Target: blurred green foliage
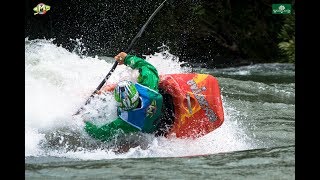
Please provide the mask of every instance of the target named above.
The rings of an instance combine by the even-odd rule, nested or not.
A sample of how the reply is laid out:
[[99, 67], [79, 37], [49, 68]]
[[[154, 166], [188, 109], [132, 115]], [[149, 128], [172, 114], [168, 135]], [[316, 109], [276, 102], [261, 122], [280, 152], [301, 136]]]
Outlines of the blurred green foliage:
[[[235, 64], [252, 63], [295, 62], [295, 14], [272, 14], [272, 3], [292, 3], [291, 0], [259, 0], [214, 0], [184, 0], [182, 1], [168, 1], [148, 26], [139, 40], [134, 46], [131, 53], [139, 55], [153, 53], [164, 44], [170, 48], [170, 52], [178, 56], [180, 60], [195, 63], [203, 63], [208, 66], [231, 66]], [[128, 0], [124, 1], [108, 0], [85, 1], [77, 0], [53, 1], [48, 4], [53, 8], [44, 16], [34, 16], [32, 9], [38, 2], [31, 1], [26, 4], [25, 29], [25, 36], [30, 39], [43, 38], [55, 38], [54, 42], [73, 51], [75, 39], [80, 39], [86, 49], [88, 55], [112, 56], [127, 47], [149, 17], [163, 0], [146, 1], [142, 0]]]
[[284, 56], [284, 62], [295, 63], [295, 13], [289, 15], [285, 15], [284, 23], [280, 31], [279, 35], [278, 35], [281, 42], [278, 45], [278, 46], [281, 50], [281, 52]]

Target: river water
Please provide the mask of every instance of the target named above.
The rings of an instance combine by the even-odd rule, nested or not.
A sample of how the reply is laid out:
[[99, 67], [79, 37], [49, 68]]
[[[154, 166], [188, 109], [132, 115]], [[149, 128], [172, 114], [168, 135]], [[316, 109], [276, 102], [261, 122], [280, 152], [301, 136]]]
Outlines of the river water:
[[[295, 179], [295, 67], [291, 64], [258, 64], [234, 68], [214, 69], [181, 67], [182, 62], [167, 49], [153, 55], [144, 57], [157, 68], [160, 74], [192, 72], [211, 74], [217, 78], [220, 86], [225, 116], [225, 120], [221, 127], [203, 137], [194, 140], [190, 139], [169, 139], [147, 135], [142, 135], [138, 137], [142, 144], [131, 148], [125, 153], [117, 153], [109, 146], [90, 138], [83, 130], [83, 123], [80, 119], [72, 116], [81, 106], [99, 84], [112, 67], [114, 60], [110, 57], [88, 57], [72, 52], [52, 43], [52, 40], [30, 40], [26, 38], [25, 43], [25, 147], [25, 179], [41, 179], [233, 179]], [[96, 123], [102, 123], [115, 117], [115, 103], [112, 96], [104, 95], [103, 101], [99, 100], [94, 101], [91, 106], [91, 115], [97, 116]], [[127, 67], [119, 65], [109, 78], [107, 83], [115, 83], [122, 79], [135, 79], [138, 73]], [[193, 155], [206, 154], [202, 156]]]

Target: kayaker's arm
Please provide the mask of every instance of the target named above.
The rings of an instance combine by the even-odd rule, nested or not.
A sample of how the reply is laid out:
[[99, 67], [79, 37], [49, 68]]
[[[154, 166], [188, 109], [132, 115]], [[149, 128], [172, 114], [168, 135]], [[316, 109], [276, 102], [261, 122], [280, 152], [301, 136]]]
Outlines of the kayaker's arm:
[[156, 91], [158, 91], [159, 76], [158, 73], [157, 69], [151, 64], [144, 59], [139, 57], [122, 52], [115, 56], [115, 58], [119, 63], [119, 65], [124, 64], [132, 68], [133, 69], [137, 69], [139, 70], [139, 74], [137, 82], [152, 89]]
[[135, 128], [119, 118], [108, 124], [106, 124], [100, 127], [88, 121], [85, 121], [85, 129], [88, 134], [93, 137], [102, 141], [104, 141], [106, 142], [111, 140], [115, 138], [120, 133], [138, 132], [140, 130], [136, 128]]

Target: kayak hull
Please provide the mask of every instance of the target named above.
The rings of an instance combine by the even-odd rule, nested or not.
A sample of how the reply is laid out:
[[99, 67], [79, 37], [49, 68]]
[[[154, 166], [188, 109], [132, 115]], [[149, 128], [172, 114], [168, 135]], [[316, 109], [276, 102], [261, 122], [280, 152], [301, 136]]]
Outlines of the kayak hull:
[[166, 136], [174, 136], [180, 138], [197, 138], [205, 135], [220, 127], [224, 121], [224, 113], [220, 90], [220, 88], [217, 79], [211, 75], [207, 74], [185, 73], [187, 74], [172, 74], [160, 75], [160, 80], [159, 87], [163, 92], [171, 95], [174, 108], [174, 121], [172, 126]]

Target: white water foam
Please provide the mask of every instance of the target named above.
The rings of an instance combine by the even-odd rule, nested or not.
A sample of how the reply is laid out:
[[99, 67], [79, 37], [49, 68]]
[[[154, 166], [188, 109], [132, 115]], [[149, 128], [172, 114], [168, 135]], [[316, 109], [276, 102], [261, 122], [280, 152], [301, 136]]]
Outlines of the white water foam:
[[[26, 97], [25, 142], [25, 156], [49, 156], [64, 157], [82, 159], [102, 159], [125, 158], [158, 157], [170, 157], [218, 153], [249, 149], [254, 147], [237, 121], [237, 112], [224, 101], [225, 118], [225, 122], [220, 128], [205, 136], [194, 140], [188, 139], [169, 139], [162, 137], [155, 138], [150, 135], [150, 142], [147, 148], [136, 147], [123, 154], [116, 154], [111, 150], [107, 150], [98, 148], [94, 149], [81, 149], [74, 151], [69, 151], [49, 150], [40, 146], [40, 142], [45, 139], [45, 134], [66, 127], [72, 130], [79, 132], [85, 137], [86, 133], [82, 130], [84, 123], [79, 119], [74, 118], [72, 115], [82, 106], [93, 91], [102, 80], [112, 67], [113, 62], [108, 62], [97, 57], [80, 56], [54, 44], [51, 40], [32, 40], [25, 39], [25, 93]], [[159, 74], [167, 74], [188, 72], [189, 69], [180, 67], [181, 62], [178, 61], [178, 57], [171, 55], [168, 48], [152, 55], [147, 55], [146, 59], [158, 69]], [[97, 109], [105, 111], [105, 116], [108, 117], [109, 121], [115, 118], [115, 103], [111, 94], [106, 94], [104, 98], [108, 103], [96, 102], [91, 103], [91, 113], [97, 113]], [[129, 79], [135, 81], [138, 74], [137, 71], [123, 65], [118, 65], [115, 70], [107, 81], [107, 83], [116, 83], [123, 79]], [[102, 124], [107, 121], [104, 117], [96, 122]], [[88, 136], [87, 141], [91, 140]]]

